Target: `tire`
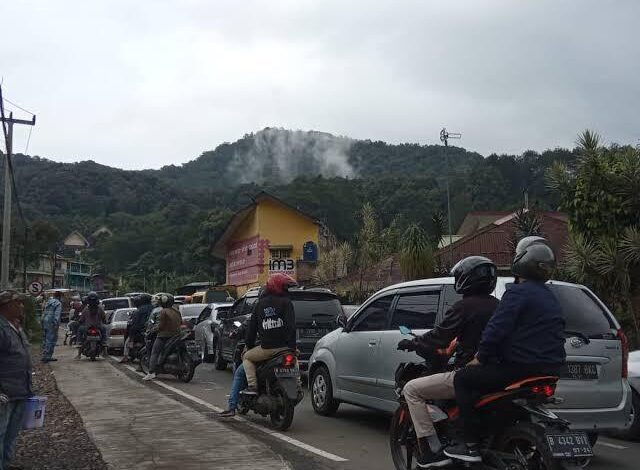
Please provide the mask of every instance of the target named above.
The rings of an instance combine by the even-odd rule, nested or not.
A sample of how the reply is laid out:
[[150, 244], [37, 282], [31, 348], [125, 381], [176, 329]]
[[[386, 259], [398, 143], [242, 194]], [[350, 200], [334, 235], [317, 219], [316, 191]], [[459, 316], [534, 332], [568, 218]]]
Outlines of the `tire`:
[[195, 371], [195, 365], [191, 357], [188, 353], [183, 351], [181, 354], [181, 359], [185, 366], [185, 370], [184, 370], [176, 376], [180, 380], [185, 383], [187, 383], [191, 381], [194, 375]]
[[202, 348], [201, 359], [203, 363], [210, 363], [214, 362], [216, 356], [214, 352], [214, 354], [209, 353], [209, 351], [206, 339], [203, 340]]
[[391, 456], [396, 470], [409, 470], [417, 468], [417, 442], [413, 426], [406, 403], [402, 403], [393, 416], [390, 427], [390, 436], [389, 440]]
[[227, 368], [227, 362], [223, 357], [221, 348], [219, 342], [218, 343], [216, 349], [214, 364], [215, 365], [215, 369], [220, 371], [228, 369]]
[[278, 387], [273, 390], [274, 395], [282, 405], [278, 410], [270, 412], [270, 420], [272, 425], [276, 430], [285, 431], [290, 428], [294, 415], [295, 403], [288, 398], [285, 391]]
[[340, 402], [333, 398], [333, 389], [330, 375], [326, 366], [321, 366], [314, 370], [310, 383], [311, 385], [311, 401], [315, 412], [323, 416], [332, 416], [337, 412]]
[[537, 468], [547, 470], [576, 470], [582, 468], [579, 458], [573, 461], [555, 459], [552, 454], [544, 438], [545, 429], [541, 426], [523, 422], [504, 430], [496, 445], [497, 450], [508, 453], [512, 453], [515, 448], [519, 448], [524, 455], [528, 456], [529, 468]]
[[615, 437], [631, 441], [636, 441], [640, 440], [640, 394], [632, 389], [632, 408], [631, 413], [633, 417], [631, 424], [629, 428], [625, 430], [615, 431], [611, 433]]

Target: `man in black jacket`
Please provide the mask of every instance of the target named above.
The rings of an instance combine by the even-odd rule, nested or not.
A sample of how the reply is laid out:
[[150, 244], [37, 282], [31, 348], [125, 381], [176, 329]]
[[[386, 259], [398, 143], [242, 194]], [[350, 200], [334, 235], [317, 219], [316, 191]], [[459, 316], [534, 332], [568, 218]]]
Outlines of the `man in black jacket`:
[[[295, 314], [292, 302], [286, 294], [289, 287], [297, 284], [289, 275], [278, 273], [269, 277], [265, 290], [265, 294], [257, 301], [250, 319], [246, 336], [246, 351], [243, 357], [243, 364], [247, 378], [248, 388], [242, 393], [253, 394], [257, 393], [256, 363], [262, 362], [287, 349], [296, 350], [296, 337]], [[260, 345], [255, 347], [256, 335], [260, 336]]]
[[532, 376], [556, 376], [561, 373], [566, 359], [564, 330], [565, 322], [561, 306], [553, 294], [545, 284], [555, 267], [555, 255], [545, 239], [538, 237], [526, 237], [517, 244], [512, 270], [520, 282], [509, 287], [503, 296], [496, 311], [484, 330], [475, 359], [456, 375], [454, 382], [456, 399], [460, 409], [460, 415], [463, 421], [465, 442], [444, 450], [447, 456], [467, 462], [477, 462], [482, 461], [476, 446], [481, 440], [482, 423], [475, 409], [475, 403], [482, 395], [498, 391], [513, 382]]
[[136, 341], [143, 342], [144, 340], [143, 334], [148, 319], [153, 308], [152, 303], [152, 297], [148, 294], [141, 294], [133, 298], [134, 305], [138, 308], [132, 314], [128, 322], [124, 347], [123, 356], [120, 362], [125, 363], [129, 361], [129, 355], [131, 347]]
[[[427, 359], [433, 359], [437, 349], [445, 349], [457, 338], [455, 362], [455, 369], [463, 368], [475, 355], [484, 328], [498, 305], [498, 300], [491, 295], [497, 283], [497, 272], [495, 264], [486, 257], [472, 256], [462, 260], [453, 267], [452, 274], [455, 279], [455, 290], [464, 297], [457, 302], [445, 314], [441, 322], [428, 332], [421, 336], [411, 340], [405, 339], [398, 344], [398, 348], [416, 352]], [[452, 461], [444, 454], [429, 411], [425, 404], [426, 400], [455, 398], [454, 389], [455, 370], [413, 379], [404, 386], [403, 393], [407, 403], [419, 444], [418, 464], [419, 468], [433, 468], [447, 465]]]

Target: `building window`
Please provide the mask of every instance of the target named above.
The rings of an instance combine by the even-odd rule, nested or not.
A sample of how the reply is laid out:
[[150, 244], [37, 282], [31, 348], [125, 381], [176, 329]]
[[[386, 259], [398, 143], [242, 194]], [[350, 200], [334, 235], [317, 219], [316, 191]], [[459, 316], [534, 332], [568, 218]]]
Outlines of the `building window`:
[[291, 252], [292, 252], [291, 248], [270, 248], [270, 258], [273, 259], [287, 259], [291, 258]]

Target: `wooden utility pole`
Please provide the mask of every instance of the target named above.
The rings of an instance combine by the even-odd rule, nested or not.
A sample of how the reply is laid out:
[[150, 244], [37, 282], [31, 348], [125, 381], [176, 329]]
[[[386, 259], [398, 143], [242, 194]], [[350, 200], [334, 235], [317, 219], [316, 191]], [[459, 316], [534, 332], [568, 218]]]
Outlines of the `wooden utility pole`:
[[3, 225], [2, 242], [2, 256], [0, 270], [0, 288], [5, 289], [10, 286], [9, 275], [10, 253], [11, 220], [12, 198], [12, 174], [10, 161], [12, 152], [13, 125], [18, 124], [34, 126], [37, 117], [33, 115], [31, 120], [14, 119], [11, 112], [7, 118], [4, 112], [4, 103], [2, 95], [2, 90], [0, 85], [0, 120], [2, 123], [6, 151], [5, 160], [4, 183]]

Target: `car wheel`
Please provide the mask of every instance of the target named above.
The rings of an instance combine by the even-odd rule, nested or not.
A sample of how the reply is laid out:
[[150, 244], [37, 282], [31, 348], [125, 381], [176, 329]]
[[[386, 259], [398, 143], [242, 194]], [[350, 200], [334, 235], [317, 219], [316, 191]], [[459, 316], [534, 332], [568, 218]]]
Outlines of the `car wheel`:
[[217, 348], [216, 346], [215, 360], [214, 364], [216, 370], [226, 370], [227, 366], [227, 362], [223, 357], [220, 344], [218, 343]]
[[615, 431], [611, 433], [613, 436], [627, 440], [636, 441], [640, 440], [640, 394], [632, 389], [632, 407], [631, 412], [632, 420], [629, 428], [625, 430], [619, 431]]
[[311, 378], [311, 397], [312, 405], [316, 413], [325, 416], [331, 416], [337, 412], [340, 402], [333, 398], [333, 388], [330, 375], [326, 366], [321, 366], [315, 369]]
[[204, 339], [201, 346], [201, 362], [206, 363], [211, 363], [213, 362], [215, 358], [215, 354], [213, 354], [209, 353], [209, 350], [206, 339]]

